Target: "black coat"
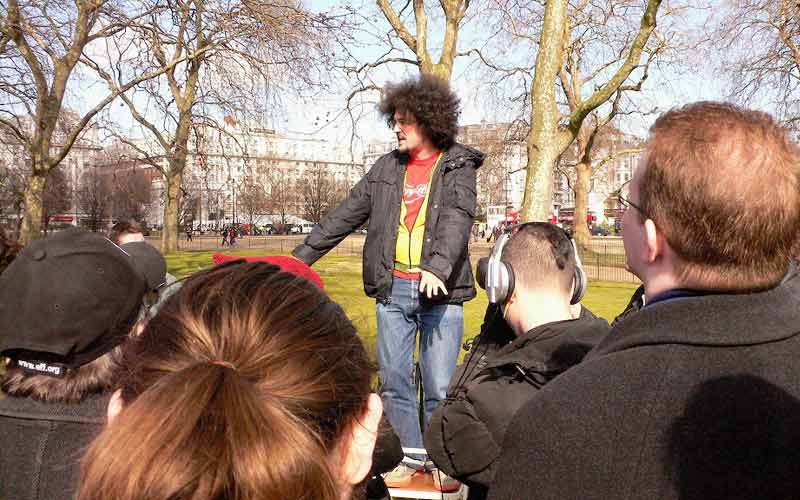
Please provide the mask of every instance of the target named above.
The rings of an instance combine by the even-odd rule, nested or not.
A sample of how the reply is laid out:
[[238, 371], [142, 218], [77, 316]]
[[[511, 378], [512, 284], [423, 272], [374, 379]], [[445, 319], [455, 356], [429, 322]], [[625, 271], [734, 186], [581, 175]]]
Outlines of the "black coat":
[[105, 425], [110, 394], [92, 396], [78, 404], [46, 403], [27, 398], [6, 397], [0, 400], [0, 497], [4, 500], [72, 500], [77, 492], [81, 458], [87, 447]]
[[447, 393], [447, 398], [433, 413], [425, 435], [425, 447], [434, 463], [445, 473], [467, 483], [471, 490], [470, 498], [485, 498], [485, 494], [476, 494], [478, 490], [484, 490], [492, 481], [506, 430], [516, 412], [548, 382], [579, 362], [609, 331], [609, 324], [583, 307], [579, 319], [554, 322], [539, 326], [503, 345], [503, 338], [508, 338], [508, 328], [497, 306], [489, 306], [482, 336], [465, 362], [456, 370]]
[[549, 384], [517, 414], [508, 432], [489, 499], [605, 499], [715, 500], [720, 499], [794, 499], [800, 496], [800, 284], [797, 273], [777, 287], [761, 293], [674, 298], [649, 305], [619, 322], [600, 345], [581, 364]]
[[[363, 250], [363, 280], [366, 294], [383, 302], [390, 299], [401, 204], [408, 157], [395, 151], [378, 159], [370, 170], [352, 189], [348, 198], [322, 220], [291, 254], [310, 266], [339, 243], [352, 232], [369, 220], [369, 227]], [[442, 300], [451, 303], [460, 303], [474, 298], [476, 293], [468, 252], [468, 240], [476, 209], [476, 171], [483, 162], [483, 153], [458, 143], [446, 150], [431, 184], [420, 267], [434, 274], [445, 283], [448, 293]]]

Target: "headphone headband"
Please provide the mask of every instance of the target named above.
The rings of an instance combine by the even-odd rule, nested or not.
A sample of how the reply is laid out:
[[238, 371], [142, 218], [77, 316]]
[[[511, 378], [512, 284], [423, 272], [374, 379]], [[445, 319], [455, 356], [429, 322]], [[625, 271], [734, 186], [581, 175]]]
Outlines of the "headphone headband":
[[[513, 268], [510, 263], [506, 263], [501, 260], [503, 250], [510, 240], [525, 226], [537, 224], [547, 224], [560, 230], [570, 243], [575, 260], [575, 269], [573, 277], [573, 293], [570, 303], [575, 305], [583, 298], [587, 285], [587, 280], [574, 239], [562, 228], [548, 223], [538, 222], [519, 224], [506, 229], [501, 233], [491, 251], [490, 256], [479, 259], [477, 276], [479, 285], [485, 288], [490, 304], [498, 304], [506, 301], [513, 291], [515, 278]], [[554, 259], [558, 259], [558, 242], [550, 241], [554, 251]]]

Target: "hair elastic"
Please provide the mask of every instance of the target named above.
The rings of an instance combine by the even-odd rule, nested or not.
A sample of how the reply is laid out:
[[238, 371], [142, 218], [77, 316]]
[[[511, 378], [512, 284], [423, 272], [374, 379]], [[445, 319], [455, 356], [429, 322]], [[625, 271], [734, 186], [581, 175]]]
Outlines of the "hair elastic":
[[211, 363], [210, 364], [216, 365], [224, 367], [229, 368], [235, 371], [238, 371], [237, 367], [233, 364], [229, 362], [222, 360], [213, 360], [209, 362]]

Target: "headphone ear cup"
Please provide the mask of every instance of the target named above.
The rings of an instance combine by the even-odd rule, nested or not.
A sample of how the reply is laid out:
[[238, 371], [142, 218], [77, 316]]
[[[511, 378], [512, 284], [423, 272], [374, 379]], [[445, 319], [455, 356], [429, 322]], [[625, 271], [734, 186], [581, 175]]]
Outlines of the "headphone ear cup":
[[574, 273], [573, 282], [574, 286], [573, 293], [570, 303], [574, 305], [580, 302], [584, 295], [588, 285], [588, 281], [585, 273], [580, 265], [576, 265]]
[[571, 241], [575, 263], [575, 269], [573, 279], [573, 295], [570, 302], [573, 305], [579, 303], [582, 299], [588, 286], [588, 279], [582, 267], [582, 263], [578, 251], [577, 246], [574, 239], [570, 238], [570, 243]]
[[476, 276], [475, 276], [477, 284], [483, 289], [486, 290], [487, 288], [487, 275], [489, 264], [490, 257], [483, 257], [478, 260], [476, 271]]
[[497, 277], [493, 296], [489, 293], [489, 302], [493, 304], [501, 304], [506, 301], [513, 291], [515, 281], [513, 270], [509, 264], [501, 261], [496, 261], [496, 275]]
[[515, 277], [513, 269], [511, 265], [504, 262], [500, 262], [505, 270], [507, 283], [507, 288], [500, 303], [504, 302], [509, 298], [510, 298], [514, 290], [515, 284]]

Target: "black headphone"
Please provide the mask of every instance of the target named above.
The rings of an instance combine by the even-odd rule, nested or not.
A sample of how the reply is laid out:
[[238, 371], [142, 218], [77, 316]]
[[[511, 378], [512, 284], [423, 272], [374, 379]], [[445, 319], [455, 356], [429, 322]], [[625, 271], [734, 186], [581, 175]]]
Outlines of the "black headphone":
[[[477, 283], [486, 291], [490, 304], [501, 304], [509, 298], [514, 290], [515, 280], [513, 268], [510, 264], [501, 260], [503, 249], [510, 239], [524, 226], [531, 224], [551, 224], [534, 222], [515, 226], [500, 235], [492, 249], [490, 256], [479, 259], [477, 267]], [[561, 228], [557, 228], [571, 244], [576, 264], [573, 279], [573, 294], [570, 301], [571, 304], [577, 304], [584, 296], [587, 286], [587, 278], [582, 266], [574, 240]]]

